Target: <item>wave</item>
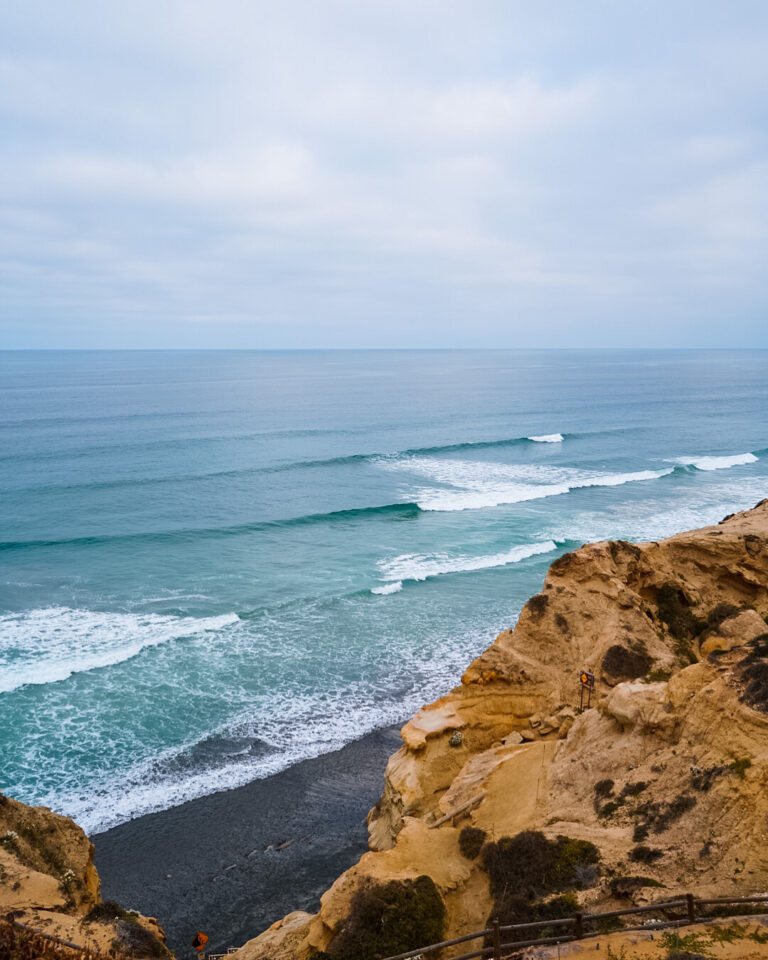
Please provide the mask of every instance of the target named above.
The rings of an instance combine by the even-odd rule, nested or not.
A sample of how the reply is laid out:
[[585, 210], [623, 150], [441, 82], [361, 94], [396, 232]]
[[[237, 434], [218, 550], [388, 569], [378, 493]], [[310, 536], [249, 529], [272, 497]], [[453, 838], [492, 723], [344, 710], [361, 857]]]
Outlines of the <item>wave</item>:
[[563, 435], [559, 433], [554, 434], [534, 436], [527, 437], [527, 439], [533, 442], [554, 443], [562, 442], [564, 439]]
[[402, 581], [398, 581], [391, 583], [387, 583], [379, 587], [371, 588], [371, 593], [377, 595], [388, 595], [402, 591]]
[[452, 461], [432, 462], [427, 464], [423, 462], [410, 464], [412, 471], [424, 474], [446, 486], [421, 488], [414, 499], [422, 511], [455, 511], [493, 507], [566, 494], [575, 489], [618, 486], [628, 483], [655, 480], [672, 473], [674, 468], [617, 473], [593, 473], [573, 468], [559, 467], [518, 466]]
[[758, 457], [751, 452], [741, 454], [721, 456], [707, 456], [688, 458], [683, 457], [675, 458], [674, 462], [683, 466], [692, 467], [698, 470], [705, 471], [713, 471], [756, 462], [758, 461]]
[[388, 686], [368, 677], [346, 684], [330, 684], [311, 693], [292, 686], [270, 688], [249, 698], [244, 711], [196, 739], [137, 760], [130, 766], [94, 774], [84, 782], [81, 770], [65, 771], [54, 788], [49, 786], [32, 793], [28, 782], [6, 785], [14, 796], [27, 802], [46, 805], [75, 818], [90, 836], [137, 816], [173, 807], [192, 799], [269, 777], [303, 760], [327, 754], [375, 730], [402, 724], [407, 718], [458, 681], [467, 661], [485, 648], [497, 629], [495, 623], [431, 637], [427, 649], [422, 641], [404, 640], [397, 650], [398, 682]]
[[153, 614], [137, 614], [102, 612], [62, 607], [50, 607], [0, 617], [0, 693], [6, 693], [26, 685], [44, 685], [64, 680], [75, 674], [117, 664], [136, 656], [143, 649], [173, 640], [223, 628], [239, 621], [239, 617], [233, 613], [204, 618], [181, 617]]
[[491, 555], [479, 556], [464, 556], [452, 557], [445, 555], [403, 555], [388, 561], [380, 561], [377, 565], [387, 579], [419, 581], [449, 573], [466, 572], [493, 568], [519, 562], [530, 557], [550, 552], [558, 548], [554, 541], [549, 540], [542, 542], [515, 546], [506, 551]]
[[116, 543], [130, 543], [137, 542], [162, 543], [200, 539], [213, 539], [221, 537], [247, 535], [254, 532], [320, 523], [338, 523], [357, 519], [382, 517], [402, 520], [415, 518], [421, 512], [417, 503], [407, 501], [376, 506], [359, 507], [274, 520], [260, 521], [238, 525], [209, 528], [183, 528], [175, 530], [155, 531], [65, 538], [53, 540], [0, 541], [0, 551], [10, 551], [68, 546], [80, 546], [85, 547]]

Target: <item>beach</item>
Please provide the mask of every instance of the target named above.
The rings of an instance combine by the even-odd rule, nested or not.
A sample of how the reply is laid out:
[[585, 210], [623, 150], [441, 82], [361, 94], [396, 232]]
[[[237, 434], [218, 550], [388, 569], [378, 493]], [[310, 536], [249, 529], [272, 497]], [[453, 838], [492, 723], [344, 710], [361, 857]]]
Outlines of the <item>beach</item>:
[[223, 952], [252, 938], [291, 910], [317, 910], [322, 892], [367, 850], [366, 814], [382, 793], [386, 760], [400, 745], [398, 728], [392, 727], [370, 734], [330, 754], [306, 760], [274, 776], [231, 790], [200, 798], [162, 812], [146, 815], [92, 837], [96, 847], [96, 865], [102, 879], [102, 896], [158, 918], [179, 958], [192, 953], [188, 945], [197, 929], [209, 934], [208, 950]]

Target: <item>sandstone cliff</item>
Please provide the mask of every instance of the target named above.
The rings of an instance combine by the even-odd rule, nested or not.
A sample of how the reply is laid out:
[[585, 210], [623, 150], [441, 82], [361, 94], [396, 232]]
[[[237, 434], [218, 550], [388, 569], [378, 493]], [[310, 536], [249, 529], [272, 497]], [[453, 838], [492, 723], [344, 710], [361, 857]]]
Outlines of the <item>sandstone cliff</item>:
[[56, 814], [44, 807], [29, 807], [0, 793], [0, 917], [6, 917], [31, 928], [98, 952], [114, 951], [117, 956], [137, 954], [144, 957], [169, 957], [164, 934], [157, 921], [102, 901], [99, 878], [94, 863], [94, 848], [83, 831], [70, 819]]
[[[363, 891], [373, 891], [385, 907], [398, 890], [413, 900], [416, 881], [437, 898], [445, 938], [483, 928], [492, 913], [513, 922], [527, 910], [546, 917], [565, 896], [570, 904], [619, 906], [692, 888], [701, 896], [768, 891], [768, 500], [753, 509], [725, 519], [718, 525], [651, 543], [600, 542], [563, 556], [551, 565], [540, 593], [527, 602], [513, 631], [505, 631], [466, 670], [460, 686], [420, 711], [402, 730], [403, 746], [389, 759], [383, 796], [369, 816], [370, 851], [324, 894], [318, 915], [293, 913], [239, 950], [241, 960], [303, 958], [321, 950], [339, 958], [349, 954], [351, 914], [366, 909]], [[589, 709], [579, 710], [579, 671], [592, 671], [597, 679]], [[533, 861], [545, 864], [535, 881], [528, 867]]]

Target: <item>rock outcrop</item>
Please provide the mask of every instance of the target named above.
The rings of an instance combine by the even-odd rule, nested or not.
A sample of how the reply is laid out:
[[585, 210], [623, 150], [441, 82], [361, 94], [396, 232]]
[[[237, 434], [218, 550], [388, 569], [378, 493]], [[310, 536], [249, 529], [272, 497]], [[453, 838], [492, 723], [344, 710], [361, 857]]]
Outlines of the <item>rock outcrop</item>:
[[55, 814], [46, 807], [30, 807], [0, 793], [0, 916], [10, 918], [28, 927], [98, 952], [113, 951], [116, 956], [138, 954], [160, 958], [171, 956], [165, 945], [165, 934], [156, 920], [102, 901], [99, 878], [94, 863], [94, 845], [72, 819]]
[[[547, 906], [552, 892], [590, 906], [637, 901], [690, 888], [710, 896], [768, 891], [768, 500], [753, 509], [727, 518], [721, 524], [651, 543], [600, 542], [562, 556], [551, 565], [541, 592], [527, 602], [513, 631], [505, 631], [466, 669], [460, 685], [416, 714], [402, 729], [403, 745], [388, 762], [384, 794], [369, 816], [370, 850], [323, 895], [317, 915], [292, 914], [237, 952], [242, 960], [304, 958], [319, 950], [341, 957], [338, 947], [364, 892], [385, 884], [431, 877], [445, 905], [445, 937], [456, 937], [483, 927], [492, 913]], [[491, 875], [512, 847], [498, 842], [525, 833], [526, 843], [556, 860], [549, 890], [501, 891]], [[579, 672], [585, 670], [596, 676], [589, 709], [580, 709]]]

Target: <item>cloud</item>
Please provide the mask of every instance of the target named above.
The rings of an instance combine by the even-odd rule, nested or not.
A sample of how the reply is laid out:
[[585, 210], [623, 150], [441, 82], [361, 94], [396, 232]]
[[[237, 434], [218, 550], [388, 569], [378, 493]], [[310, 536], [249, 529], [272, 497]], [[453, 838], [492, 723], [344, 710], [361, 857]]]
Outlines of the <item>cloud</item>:
[[266, 7], [241, 0], [171, 0], [160, 7], [141, 0], [124, 9], [81, 0], [62, 6], [9, 0], [0, 39], [0, 274], [5, 290], [0, 318], [15, 345], [27, 344], [23, 329], [49, 329], [53, 344], [97, 346], [125, 342], [173, 346], [191, 330], [201, 345], [217, 345], [217, 330], [230, 329], [242, 345], [360, 345], [399, 342], [427, 345], [610, 344], [689, 341], [692, 319], [705, 317], [710, 342], [765, 341], [766, 170], [763, 96], [768, 75], [761, 50], [768, 28], [765, 8], [749, 2], [724, 18], [716, 3], [652, 4], [620, 14], [596, 0], [541, 8], [515, 2], [348, 3], [291, 1]]

